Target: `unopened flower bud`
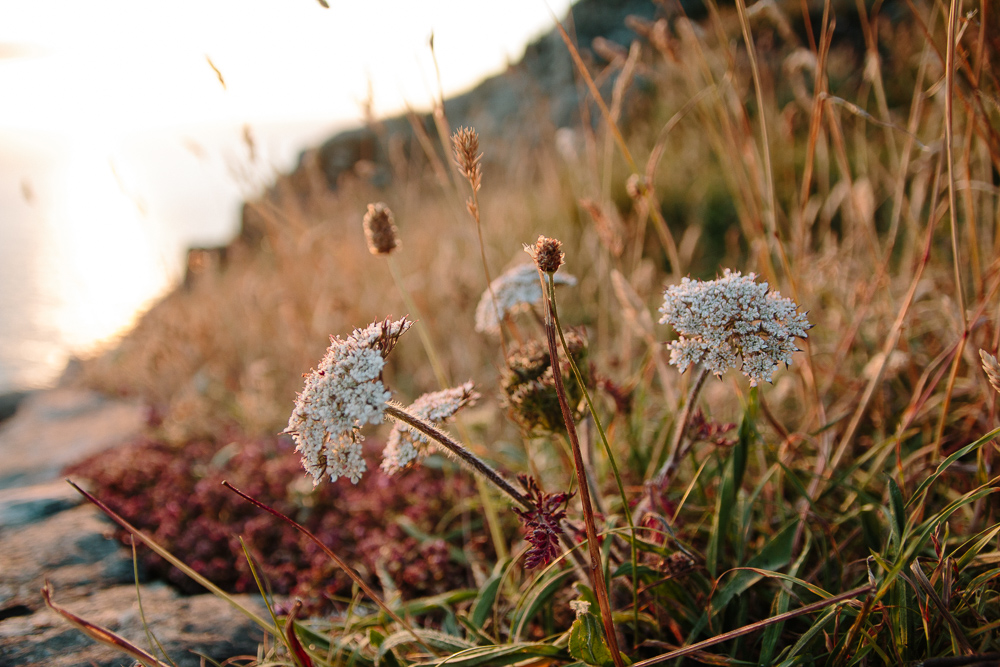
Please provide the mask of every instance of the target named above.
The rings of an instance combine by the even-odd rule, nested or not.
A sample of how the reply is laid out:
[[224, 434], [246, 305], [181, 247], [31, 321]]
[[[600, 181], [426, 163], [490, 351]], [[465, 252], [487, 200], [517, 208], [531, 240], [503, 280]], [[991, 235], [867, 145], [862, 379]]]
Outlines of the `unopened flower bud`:
[[546, 237], [541, 235], [533, 246], [525, 246], [525, 251], [529, 253], [540, 271], [547, 274], [553, 274], [561, 267], [564, 261], [565, 255], [561, 250], [562, 243], [556, 239]]

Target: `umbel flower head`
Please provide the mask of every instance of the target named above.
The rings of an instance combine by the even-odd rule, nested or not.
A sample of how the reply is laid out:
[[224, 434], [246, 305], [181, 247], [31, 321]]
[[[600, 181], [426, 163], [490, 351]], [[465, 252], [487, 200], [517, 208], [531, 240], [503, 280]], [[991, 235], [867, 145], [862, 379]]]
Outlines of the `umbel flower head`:
[[[512, 314], [528, 310], [532, 305], [541, 301], [543, 294], [537, 270], [535, 264], [521, 264], [510, 269], [490, 283], [490, 288], [484, 292], [477, 306], [475, 317], [475, 328], [477, 332], [500, 333], [500, 320]], [[554, 284], [575, 285], [577, 281], [574, 276], [563, 273], [555, 273]], [[496, 300], [495, 305], [493, 299], [494, 295]]]
[[[463, 407], [474, 404], [480, 396], [473, 388], [473, 383], [469, 381], [460, 386], [422, 395], [407, 410], [415, 416], [436, 426], [444, 425]], [[428, 437], [402, 422], [397, 422], [390, 435], [383, 453], [382, 470], [389, 475], [395, 474], [429, 453], [430, 445]]]
[[794, 302], [776, 292], [769, 291], [767, 283], [756, 283], [754, 272], [744, 276], [726, 269], [723, 276], [710, 282], [683, 278], [681, 284], [670, 286], [665, 290], [660, 322], [672, 325], [680, 336], [668, 346], [671, 351], [671, 362], [683, 372], [689, 365], [701, 363], [712, 373], [719, 375], [731, 368], [739, 368], [755, 387], [760, 380], [770, 382], [778, 363], [791, 364], [791, 354], [796, 351], [795, 338], [805, 338], [810, 325], [804, 313], [799, 313]]
[[386, 403], [392, 396], [380, 380], [385, 359], [400, 337], [413, 324], [404, 317], [397, 321], [375, 322], [363, 329], [357, 329], [345, 339], [333, 336], [326, 354], [315, 369], [307, 375], [304, 389], [298, 396], [286, 430], [292, 435], [304, 466], [317, 484], [325, 474], [335, 481], [343, 475], [356, 484], [367, 467], [362, 454], [360, 428], [366, 424], [382, 423]]

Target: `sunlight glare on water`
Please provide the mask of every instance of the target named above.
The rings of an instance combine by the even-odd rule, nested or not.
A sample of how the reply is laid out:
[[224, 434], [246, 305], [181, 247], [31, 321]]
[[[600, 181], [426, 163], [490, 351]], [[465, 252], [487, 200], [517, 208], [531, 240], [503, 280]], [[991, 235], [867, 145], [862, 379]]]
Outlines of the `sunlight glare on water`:
[[170, 277], [177, 269], [173, 251], [144, 211], [137, 187], [129, 164], [107, 149], [115, 145], [109, 137], [85, 136], [72, 141], [60, 179], [65, 190], [58, 195], [59, 205], [51, 223], [47, 245], [59, 260], [50, 276], [56, 283], [50, 290], [64, 297], [62, 307], [53, 314], [59, 320], [53, 324], [65, 335], [65, 343], [77, 351], [132, 324], [135, 315], [168, 287]]
[[[53, 382], [69, 355], [83, 353], [128, 328], [151, 303], [180, 280], [187, 247], [225, 244], [237, 230], [240, 202], [255, 195], [281, 171], [293, 169], [298, 152], [361, 120], [361, 106], [370, 94], [374, 113], [388, 116], [408, 107], [424, 110], [438, 93], [438, 79], [428, 45], [432, 32], [445, 95], [459, 93], [519, 58], [526, 42], [552, 26], [552, 12], [563, 16], [570, 0], [515, 0], [475, 3], [464, 0], [332, 2], [326, 11], [314, 0], [179, 0], [173, 3], [139, 3], [128, 0], [13, 0], [0, 4], [0, 184], [0, 392]], [[245, 126], [252, 130], [258, 150], [253, 164], [242, 141]]]

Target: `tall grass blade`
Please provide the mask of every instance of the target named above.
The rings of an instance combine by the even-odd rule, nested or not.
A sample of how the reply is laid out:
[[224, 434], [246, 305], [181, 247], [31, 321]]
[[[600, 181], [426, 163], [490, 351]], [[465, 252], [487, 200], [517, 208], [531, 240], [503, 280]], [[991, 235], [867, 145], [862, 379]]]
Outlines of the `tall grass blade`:
[[141, 541], [165, 560], [196, 582], [217, 596], [229, 603], [233, 607], [270, 634], [275, 635], [279, 634], [280, 630], [246, 607], [238, 602], [229, 594], [165, 549], [141, 531], [133, 526], [98, 499], [71, 480], [67, 479], [68, 483], [89, 501], [95, 505], [116, 523]]
[[307, 529], [285, 515], [247, 495], [224, 480], [223, 485], [255, 506], [273, 515], [287, 523], [310, 539], [348, 575], [387, 615], [413, 635], [416, 639], [430, 654], [435, 652], [423, 644], [411, 625], [398, 616], [364, 580], [358, 573], [338, 556], [317, 537]]

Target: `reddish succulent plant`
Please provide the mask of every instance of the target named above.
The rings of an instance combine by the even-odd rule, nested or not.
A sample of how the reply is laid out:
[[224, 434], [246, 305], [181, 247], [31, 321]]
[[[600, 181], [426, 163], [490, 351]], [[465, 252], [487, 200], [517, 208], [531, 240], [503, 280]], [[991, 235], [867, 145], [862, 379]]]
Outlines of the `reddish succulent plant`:
[[[467, 568], [451, 556], [455, 546], [486, 557], [486, 540], [473, 538], [460, 546], [441, 539], [418, 539], [415, 535], [434, 535], [439, 518], [475, 490], [470, 478], [421, 467], [390, 479], [377, 471], [357, 487], [345, 481], [313, 488], [286, 436], [249, 442], [237, 435], [225, 447], [206, 440], [191, 441], [178, 448], [155, 440], [144, 440], [95, 456], [69, 469], [66, 474], [89, 480], [97, 497], [220, 587], [237, 592], [257, 590], [237, 538], [242, 535], [275, 593], [303, 597], [311, 614], [328, 610], [332, 598], [351, 595], [351, 582], [316, 546], [287, 525], [259, 511], [220, 484], [224, 479], [258, 500], [295, 519], [377, 585], [385, 573], [405, 597], [434, 594], [469, 584]], [[150, 551], [141, 556], [149, 575], [163, 578], [185, 592], [198, 592], [200, 587]]]

